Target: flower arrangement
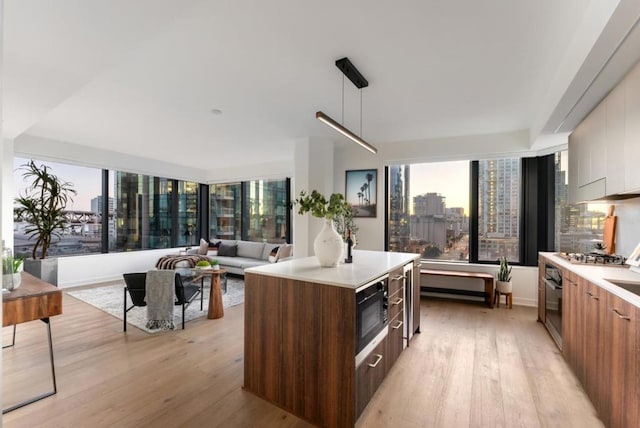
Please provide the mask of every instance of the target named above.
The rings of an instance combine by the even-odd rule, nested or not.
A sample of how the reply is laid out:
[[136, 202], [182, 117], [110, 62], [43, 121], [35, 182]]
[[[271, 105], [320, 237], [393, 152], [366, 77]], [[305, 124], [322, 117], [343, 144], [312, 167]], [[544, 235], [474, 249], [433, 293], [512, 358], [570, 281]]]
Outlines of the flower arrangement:
[[298, 214], [304, 214], [310, 212], [315, 217], [333, 220], [340, 216], [351, 215], [351, 208], [341, 193], [333, 193], [327, 201], [327, 198], [316, 190], [314, 190], [308, 195], [304, 190], [300, 192], [299, 198], [294, 201], [294, 204], [299, 206]]

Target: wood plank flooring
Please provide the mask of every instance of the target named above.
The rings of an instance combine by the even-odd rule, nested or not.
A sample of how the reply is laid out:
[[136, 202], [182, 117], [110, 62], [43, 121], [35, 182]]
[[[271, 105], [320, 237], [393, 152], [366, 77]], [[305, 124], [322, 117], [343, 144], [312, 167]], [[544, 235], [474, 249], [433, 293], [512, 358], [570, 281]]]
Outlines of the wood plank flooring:
[[[224, 318], [217, 320], [201, 319], [187, 323], [185, 330], [149, 335], [135, 328], [123, 334], [121, 321], [65, 294], [63, 298], [64, 314], [51, 319], [59, 394], [2, 416], [4, 427], [16, 427], [309, 427], [306, 422], [242, 390], [243, 366], [243, 305], [226, 309]], [[602, 427], [593, 408], [579, 384], [541, 324], [537, 323], [535, 308], [490, 309], [478, 304], [443, 300], [422, 299], [422, 331], [403, 353], [357, 423], [360, 427]], [[44, 323], [36, 321], [18, 326], [15, 348], [3, 349], [3, 398], [5, 407], [51, 388]], [[3, 345], [10, 342], [12, 328], [3, 328]]]

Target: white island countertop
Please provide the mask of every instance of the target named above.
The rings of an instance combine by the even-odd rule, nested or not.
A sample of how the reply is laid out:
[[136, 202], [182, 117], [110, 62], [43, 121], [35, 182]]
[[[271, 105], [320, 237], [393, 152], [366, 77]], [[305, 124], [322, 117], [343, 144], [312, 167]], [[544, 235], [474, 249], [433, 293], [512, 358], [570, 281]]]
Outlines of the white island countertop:
[[342, 263], [335, 267], [321, 267], [318, 260], [315, 256], [297, 259], [245, 269], [245, 273], [250, 273], [324, 284], [356, 289], [388, 272], [403, 266], [410, 262], [420, 258], [420, 254], [376, 251], [353, 250], [353, 263], [348, 264]]

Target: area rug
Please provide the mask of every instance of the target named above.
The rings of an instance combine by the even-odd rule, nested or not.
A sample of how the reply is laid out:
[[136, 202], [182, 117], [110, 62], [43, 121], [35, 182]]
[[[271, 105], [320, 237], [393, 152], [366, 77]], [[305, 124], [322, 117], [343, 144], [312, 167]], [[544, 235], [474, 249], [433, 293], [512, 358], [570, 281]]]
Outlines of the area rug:
[[[123, 319], [123, 294], [124, 282], [119, 284], [67, 292], [67, 294], [106, 312], [121, 320]], [[227, 277], [227, 292], [222, 295], [223, 305], [226, 308], [244, 303], [244, 284], [243, 279]], [[207, 315], [210, 289], [209, 283], [205, 283], [203, 297], [203, 311], [200, 310], [200, 301], [199, 297], [189, 305], [185, 312], [185, 318], [186, 322], [202, 317]], [[127, 313], [127, 323], [149, 333], [156, 333], [163, 330], [150, 330], [145, 327], [147, 320], [145, 307], [135, 307]], [[177, 328], [181, 328], [181, 306], [174, 306], [174, 321]], [[131, 299], [127, 294], [127, 306], [131, 305]]]

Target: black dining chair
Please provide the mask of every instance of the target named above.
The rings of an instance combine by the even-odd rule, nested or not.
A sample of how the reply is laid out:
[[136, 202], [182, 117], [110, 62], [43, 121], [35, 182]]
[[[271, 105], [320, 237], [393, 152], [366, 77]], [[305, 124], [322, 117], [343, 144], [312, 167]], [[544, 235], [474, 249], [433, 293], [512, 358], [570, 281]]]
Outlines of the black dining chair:
[[[145, 298], [146, 294], [146, 272], [140, 273], [125, 273], [123, 276], [125, 282], [124, 293], [124, 302], [123, 331], [127, 332], [127, 313], [135, 307], [142, 307], [146, 306]], [[182, 306], [182, 329], [185, 329], [185, 310], [200, 294], [201, 312], [203, 309], [203, 296], [201, 286], [194, 282], [184, 284], [180, 275], [176, 272], [175, 277], [175, 293], [176, 297], [175, 302], [176, 306]], [[127, 308], [127, 293], [130, 296], [132, 305]]]

